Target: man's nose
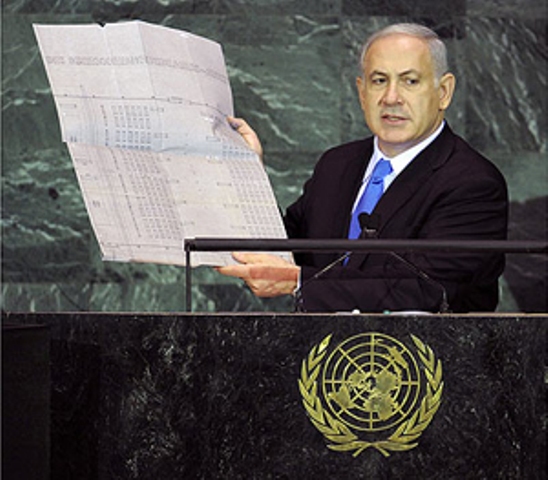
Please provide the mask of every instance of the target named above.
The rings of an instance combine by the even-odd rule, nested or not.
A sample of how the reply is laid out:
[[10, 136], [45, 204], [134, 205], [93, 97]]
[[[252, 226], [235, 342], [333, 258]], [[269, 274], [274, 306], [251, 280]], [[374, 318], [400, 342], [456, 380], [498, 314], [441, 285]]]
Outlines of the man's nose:
[[393, 82], [388, 82], [382, 99], [384, 104], [389, 105], [393, 105], [401, 103], [401, 98], [399, 90], [397, 84]]

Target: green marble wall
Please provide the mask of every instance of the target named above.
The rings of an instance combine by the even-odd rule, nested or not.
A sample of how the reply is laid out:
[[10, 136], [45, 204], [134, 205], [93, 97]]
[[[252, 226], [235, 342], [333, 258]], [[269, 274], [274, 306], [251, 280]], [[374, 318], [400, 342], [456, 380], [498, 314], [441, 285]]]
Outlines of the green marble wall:
[[[498, 165], [508, 180], [512, 200], [510, 234], [513, 239], [546, 239], [547, 224], [546, 83], [547, 72], [546, 1], [540, 0], [457, 0], [450, 2], [400, 0], [388, 2], [376, 0], [136, 0], [2, 0], [2, 309], [9, 311], [180, 311], [184, 309], [184, 268], [151, 265], [102, 263], [66, 148], [61, 141], [56, 113], [32, 30], [32, 23], [84, 23], [139, 19], [189, 31], [222, 42], [231, 79], [236, 113], [246, 118], [259, 133], [265, 146], [267, 167], [282, 208], [297, 197], [319, 154], [331, 145], [367, 135], [354, 88], [359, 47], [366, 36], [380, 26], [398, 21], [420, 21], [436, 29], [446, 39], [458, 82], [456, 98], [448, 116], [453, 128]], [[501, 311], [547, 311], [546, 295], [547, 259], [540, 256], [510, 255], [501, 288]], [[203, 267], [194, 271], [194, 306], [199, 311], [286, 311], [292, 308], [289, 299], [261, 301], [255, 298], [236, 281], [228, 280]]]

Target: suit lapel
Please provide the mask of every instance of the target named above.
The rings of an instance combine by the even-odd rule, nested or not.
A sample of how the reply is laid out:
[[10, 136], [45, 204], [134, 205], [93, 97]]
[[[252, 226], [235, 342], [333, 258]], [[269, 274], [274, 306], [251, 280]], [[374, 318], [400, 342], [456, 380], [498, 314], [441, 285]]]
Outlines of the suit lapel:
[[[349, 227], [352, 208], [361, 185], [364, 174], [373, 152], [373, 141], [366, 143], [364, 147], [354, 157], [349, 160], [345, 169], [341, 176], [339, 188], [340, 196], [337, 202], [336, 210], [338, 213], [336, 222], [333, 226], [333, 238], [347, 238]], [[344, 211], [344, 214], [339, 213]]]
[[[429, 177], [448, 160], [454, 145], [454, 135], [447, 124], [438, 138], [423, 151], [400, 173], [380, 199], [372, 214], [377, 214], [380, 219], [380, 226], [377, 233], [382, 237], [383, 226], [387, 224], [390, 220], [426, 182]], [[367, 259], [368, 254], [357, 254], [350, 258], [348, 265], [356, 268]]]
[[377, 206], [374, 211], [379, 214], [381, 220], [380, 233], [382, 233], [383, 225], [387, 223], [398, 211], [419, 189], [423, 187], [428, 178], [449, 159], [454, 143], [454, 136], [447, 125], [437, 139], [423, 151], [401, 172], [381, 198]]

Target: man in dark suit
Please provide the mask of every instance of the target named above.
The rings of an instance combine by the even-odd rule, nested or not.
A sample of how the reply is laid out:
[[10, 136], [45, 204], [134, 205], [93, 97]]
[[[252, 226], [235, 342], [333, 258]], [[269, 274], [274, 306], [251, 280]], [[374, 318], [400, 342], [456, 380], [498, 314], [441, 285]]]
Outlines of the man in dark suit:
[[[361, 60], [363, 75], [357, 79], [357, 86], [366, 121], [375, 137], [335, 147], [321, 157], [300, 198], [288, 208], [285, 219], [289, 238], [357, 238], [365, 225], [370, 236], [389, 239], [505, 239], [507, 227], [507, 194], [505, 181], [496, 167], [453, 133], [443, 117], [451, 102], [456, 80], [447, 68], [445, 46], [433, 31], [416, 24], [398, 24], [386, 28], [373, 35], [364, 46]], [[434, 252], [417, 252], [402, 255], [371, 253], [367, 254], [356, 253], [314, 278], [318, 271], [337, 260], [337, 254], [309, 253], [295, 255], [298, 266], [287, 263], [273, 255], [242, 253], [233, 254], [241, 264], [218, 269], [221, 273], [242, 278], [258, 296], [274, 296], [298, 291], [305, 311], [351, 311], [374, 312], [408, 310], [439, 311], [445, 296], [453, 312], [494, 311], [498, 298], [498, 279], [504, 268], [504, 256], [483, 253], [453, 254]], [[258, 138], [244, 121], [232, 119], [234, 125], [253, 149], [262, 154]]]

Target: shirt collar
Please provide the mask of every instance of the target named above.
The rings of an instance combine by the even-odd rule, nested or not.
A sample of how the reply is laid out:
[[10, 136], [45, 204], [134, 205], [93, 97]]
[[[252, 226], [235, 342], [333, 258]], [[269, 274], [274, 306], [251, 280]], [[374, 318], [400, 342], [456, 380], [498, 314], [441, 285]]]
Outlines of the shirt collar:
[[374, 151], [364, 176], [364, 181], [369, 178], [377, 162], [383, 159], [389, 160], [393, 170], [389, 177], [394, 179], [407, 165], [436, 139], [444, 128], [446, 122], [444, 120], [438, 128], [430, 136], [411, 148], [394, 157], [390, 158], [381, 152], [378, 146], [378, 137], [374, 136]]

